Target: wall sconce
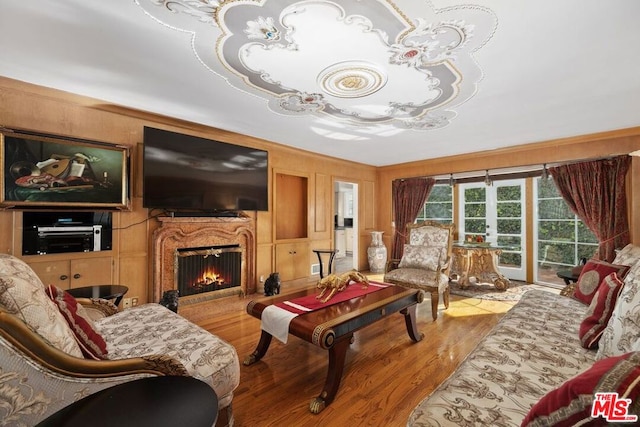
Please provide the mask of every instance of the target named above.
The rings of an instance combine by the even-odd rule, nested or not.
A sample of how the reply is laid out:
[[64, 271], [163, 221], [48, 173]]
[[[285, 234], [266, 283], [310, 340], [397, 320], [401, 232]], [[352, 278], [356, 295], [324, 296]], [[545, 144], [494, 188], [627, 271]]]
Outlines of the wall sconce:
[[453, 174], [450, 174], [449, 184], [452, 188], [454, 186], [455, 182], [454, 177], [453, 179]]
[[491, 186], [493, 182], [492, 181], [489, 174], [488, 170], [486, 170], [486, 173], [484, 182], [486, 186]]

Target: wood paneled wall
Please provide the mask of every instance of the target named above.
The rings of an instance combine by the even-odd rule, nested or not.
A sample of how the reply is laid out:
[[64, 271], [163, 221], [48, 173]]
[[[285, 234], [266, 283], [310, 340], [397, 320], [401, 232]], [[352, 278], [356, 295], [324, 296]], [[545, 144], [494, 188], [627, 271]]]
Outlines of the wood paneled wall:
[[[159, 212], [148, 212], [142, 206], [141, 149], [144, 125], [267, 150], [269, 154], [269, 185], [273, 186], [272, 170], [286, 170], [309, 177], [309, 238], [313, 247], [331, 247], [333, 243], [333, 183], [336, 178], [333, 171], [340, 171], [340, 179], [356, 183], [363, 187], [376, 181], [376, 169], [370, 166], [314, 154], [268, 141], [179, 120], [124, 108], [93, 99], [0, 77], [0, 126], [25, 129], [46, 133], [131, 146], [132, 165], [131, 172], [132, 185], [131, 210], [115, 213], [114, 218], [115, 233], [113, 255], [116, 262], [117, 282], [130, 286], [129, 296], [139, 296], [142, 303], [147, 299], [150, 276], [150, 235], [156, 227], [156, 220], [145, 220]], [[257, 276], [268, 276], [274, 269], [274, 242], [273, 203], [271, 190], [269, 212], [255, 213], [257, 238]], [[21, 246], [21, 211], [0, 210], [0, 252], [11, 253]], [[360, 202], [360, 224], [371, 223], [363, 219], [373, 213], [375, 204], [372, 193], [364, 193]], [[361, 249], [367, 247], [369, 236], [364, 224], [359, 231]], [[360, 268], [367, 269], [366, 253], [360, 259]], [[318, 262], [315, 254], [309, 252], [309, 264]]]

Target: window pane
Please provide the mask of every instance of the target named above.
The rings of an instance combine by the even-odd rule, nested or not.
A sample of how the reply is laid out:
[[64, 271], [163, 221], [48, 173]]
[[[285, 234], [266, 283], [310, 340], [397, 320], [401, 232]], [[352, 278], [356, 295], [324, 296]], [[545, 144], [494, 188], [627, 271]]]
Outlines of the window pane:
[[451, 186], [442, 184], [439, 184], [434, 186], [429, 195], [428, 199], [418, 215], [415, 221], [432, 220], [444, 223], [453, 223], [453, 190]]
[[563, 264], [567, 266], [571, 266], [575, 265], [574, 243], [562, 243], [540, 242], [539, 245], [540, 251], [543, 255], [540, 261], [540, 265], [547, 264]]
[[586, 226], [582, 221], [579, 221], [577, 225], [578, 231], [578, 240], [579, 242], [588, 243], [598, 244], [598, 241], [596, 237]]
[[513, 250], [520, 250], [521, 248], [521, 237], [519, 236], [498, 236], [497, 238], [497, 242], [498, 246], [504, 247], [508, 247]]
[[520, 267], [522, 261], [520, 253], [503, 252], [499, 257], [499, 265], [507, 267]]
[[598, 245], [591, 245], [579, 244], [577, 245], [578, 255], [577, 257], [579, 261], [580, 260], [584, 258], [589, 259], [593, 257], [596, 253], [598, 249]]
[[514, 203], [508, 202], [502, 202], [498, 203], [497, 208], [497, 215], [498, 217], [520, 218], [522, 214], [522, 205], [519, 201]]
[[521, 201], [521, 186], [501, 186], [496, 188], [497, 201]]
[[575, 221], [540, 221], [538, 225], [538, 240], [559, 241], [574, 241], [575, 237]]
[[448, 219], [452, 217], [452, 203], [437, 203], [425, 205], [425, 210], [424, 219]]
[[479, 187], [477, 188], [470, 188], [465, 190], [465, 202], [469, 203], [472, 202], [480, 202], [485, 203], [486, 199], [486, 189], [483, 187]]
[[573, 219], [575, 216], [568, 207], [563, 199], [546, 199], [544, 200], [539, 200], [538, 205], [538, 211], [539, 219]]
[[465, 225], [464, 229], [466, 233], [471, 234], [484, 234], [486, 231], [486, 221], [483, 219], [465, 219]]
[[561, 198], [561, 197], [552, 179], [543, 180], [538, 178], [537, 180], [538, 194], [538, 199], [549, 198]]
[[441, 202], [446, 202], [451, 203], [452, 199], [452, 187], [448, 185], [435, 185], [432, 190], [426, 203]]
[[497, 232], [500, 234], [516, 234], [521, 235], [521, 227], [522, 221], [519, 219], [506, 220], [504, 219], [497, 219]]
[[467, 204], [465, 207], [465, 216], [468, 218], [484, 218], [486, 215], [486, 205], [484, 204]]

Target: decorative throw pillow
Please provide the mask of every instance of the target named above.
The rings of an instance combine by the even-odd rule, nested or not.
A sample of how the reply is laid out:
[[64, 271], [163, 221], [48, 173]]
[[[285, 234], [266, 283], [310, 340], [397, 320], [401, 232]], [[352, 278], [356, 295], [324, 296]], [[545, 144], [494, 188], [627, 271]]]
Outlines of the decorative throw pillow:
[[631, 276], [631, 271], [625, 280], [625, 284], [622, 289], [614, 307], [612, 315], [603, 333], [598, 345], [597, 360], [604, 358], [623, 354], [634, 351], [640, 351], [640, 275]]
[[37, 283], [14, 275], [0, 274], [0, 306], [10, 313], [21, 319], [27, 326], [54, 347], [77, 358], [83, 356], [67, 323], [55, 305], [47, 296], [41, 282], [37, 278]]
[[622, 249], [618, 251], [616, 257], [613, 262], [614, 264], [623, 265], [628, 265], [631, 267], [624, 278], [625, 283], [629, 283], [635, 281], [636, 279], [640, 279], [640, 247], [630, 243]]
[[591, 259], [587, 262], [582, 271], [578, 279], [576, 288], [573, 297], [587, 305], [590, 304], [600, 284], [606, 276], [615, 271], [618, 277], [623, 280], [630, 266], [613, 264], [603, 261]]
[[106, 359], [107, 351], [105, 342], [101, 335], [94, 329], [93, 323], [88, 317], [83, 308], [71, 294], [53, 285], [49, 285], [46, 289], [47, 294], [56, 305], [70, 327], [81, 350], [85, 357], [97, 360]]
[[[629, 416], [638, 416], [640, 411], [640, 352], [635, 352], [601, 360], [593, 364], [591, 368], [569, 380], [547, 394], [531, 408], [521, 425], [529, 427], [538, 426], [566, 426], [583, 425], [590, 421], [592, 425], [606, 425], [607, 423], [603, 417], [607, 412], [607, 408], [614, 409], [612, 405], [616, 402], [603, 396], [596, 396], [596, 393], [617, 393], [619, 404], [621, 399], [629, 399], [627, 406]], [[595, 417], [591, 418], [593, 403], [596, 399], [601, 403]]]
[[628, 265], [632, 267], [640, 262], [640, 246], [629, 243], [622, 249], [618, 251], [615, 258], [613, 262], [614, 264], [623, 265]]
[[624, 283], [618, 278], [616, 272], [607, 275], [598, 288], [587, 312], [587, 316], [581, 323], [579, 330], [579, 337], [584, 348], [593, 349], [597, 347], [600, 338], [612, 314], [616, 301]]
[[401, 260], [399, 264], [399, 268], [418, 268], [433, 271], [437, 271], [440, 262], [440, 258], [442, 253], [442, 249], [438, 247], [421, 246], [411, 245], [404, 245], [404, 252]]

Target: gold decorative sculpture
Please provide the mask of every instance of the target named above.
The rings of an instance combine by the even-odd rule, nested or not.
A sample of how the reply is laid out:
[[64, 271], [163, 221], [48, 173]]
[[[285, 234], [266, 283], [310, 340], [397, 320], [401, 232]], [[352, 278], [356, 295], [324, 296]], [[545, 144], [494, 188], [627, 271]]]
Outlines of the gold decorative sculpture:
[[[351, 281], [358, 283], [362, 283], [364, 288], [368, 288], [369, 281], [367, 277], [361, 273], [355, 270], [353, 270], [339, 275], [335, 274], [330, 274], [318, 282], [317, 288], [322, 290], [320, 294], [316, 298], [321, 300], [321, 302], [325, 303], [330, 299], [338, 292], [343, 291]], [[328, 289], [330, 292], [323, 300], [322, 298]]]

